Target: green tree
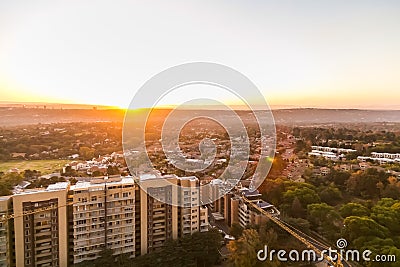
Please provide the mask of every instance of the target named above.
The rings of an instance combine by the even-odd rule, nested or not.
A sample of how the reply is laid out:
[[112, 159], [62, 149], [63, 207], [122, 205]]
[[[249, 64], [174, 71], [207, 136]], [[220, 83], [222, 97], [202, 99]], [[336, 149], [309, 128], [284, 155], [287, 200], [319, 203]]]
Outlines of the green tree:
[[348, 172], [339, 171], [332, 169], [331, 171], [326, 177], [327, 180], [334, 183], [337, 187], [341, 189], [345, 188], [345, 185], [348, 179], [350, 178], [351, 174]]
[[231, 227], [229, 232], [230, 234], [231, 235], [237, 239], [241, 236], [244, 229], [241, 227], [239, 223], [233, 223]]
[[329, 186], [328, 186], [320, 188], [319, 193], [320, 198], [322, 202], [328, 203], [330, 205], [334, 205], [338, 203], [339, 203], [342, 198], [342, 195], [340, 191], [337, 187], [331, 185]]
[[365, 216], [369, 216], [370, 212], [366, 207], [358, 203], [349, 202], [351, 203], [347, 203], [342, 206], [339, 211], [342, 217], [345, 218], [351, 216], [358, 216], [360, 217]]
[[371, 215], [370, 217], [380, 224], [386, 227], [390, 230], [392, 234], [399, 235], [400, 233], [400, 200], [394, 200], [390, 198], [382, 198], [372, 209]]
[[304, 217], [306, 214], [305, 210], [300, 201], [298, 197], [296, 196], [293, 200], [291, 207], [291, 215], [296, 218], [304, 218]]
[[358, 172], [354, 174], [353, 173], [346, 183], [348, 191], [356, 196], [360, 196], [367, 199], [378, 197], [380, 194], [379, 184], [381, 183], [384, 185], [388, 183], [387, 179], [389, 176], [388, 174], [382, 171], [379, 171], [374, 168], [370, 168], [362, 172]]
[[23, 181], [24, 179], [20, 174], [16, 173], [5, 173], [7, 174], [3, 174], [0, 178], [0, 195], [2, 196], [7, 195], [11, 195], [13, 187], [17, 185]]
[[354, 244], [354, 246], [358, 248], [362, 247], [364, 240], [369, 239], [376, 238], [374, 237], [381, 238], [385, 238], [389, 237], [389, 230], [372, 219], [367, 217], [349, 216], [344, 221], [344, 235], [348, 241]]
[[291, 205], [296, 197], [298, 198], [303, 207], [305, 207], [309, 204], [318, 203], [320, 202], [320, 198], [317, 193], [315, 189], [315, 187], [310, 184], [304, 183], [296, 183], [290, 186], [289, 186], [287, 191], [285, 192], [283, 196], [284, 202], [290, 205]]
[[139, 266], [160, 267], [169, 266], [173, 267], [200, 266], [213, 266], [218, 260], [220, 255], [218, 250], [220, 246], [221, 236], [217, 230], [211, 229], [210, 231], [202, 233], [198, 232], [191, 235], [187, 235], [177, 240], [169, 240], [166, 242], [161, 250], [137, 257], [131, 260], [132, 266]]
[[320, 233], [326, 236], [332, 240], [338, 237], [338, 235], [342, 226], [342, 221], [340, 216], [333, 207], [325, 203], [319, 204], [311, 204], [307, 206], [307, 211], [308, 219], [311, 223], [311, 225], [315, 227], [318, 231]]
[[283, 193], [285, 189], [284, 180], [280, 178], [274, 180], [272, 179], [266, 179], [262, 184], [259, 189], [262, 194], [263, 194], [263, 198], [267, 200], [269, 202], [277, 206], [278, 206], [282, 203], [282, 199]]
[[113, 166], [109, 165], [107, 168], [107, 174], [110, 175], [114, 175], [119, 174], [119, 170], [117, 166]]
[[230, 252], [230, 261], [233, 266], [244, 267], [251, 267], [256, 265], [258, 261], [257, 256], [257, 251], [262, 249], [262, 243], [259, 236], [258, 232], [254, 229], [245, 229], [241, 237], [237, 240], [231, 241], [227, 246]]
[[5, 184], [1, 182], [0, 183], [0, 196], [4, 196], [11, 195], [12, 193], [11, 189]]
[[82, 159], [87, 160], [91, 160], [94, 156], [95, 149], [83, 146], [79, 148], [79, 155], [80, 155]]

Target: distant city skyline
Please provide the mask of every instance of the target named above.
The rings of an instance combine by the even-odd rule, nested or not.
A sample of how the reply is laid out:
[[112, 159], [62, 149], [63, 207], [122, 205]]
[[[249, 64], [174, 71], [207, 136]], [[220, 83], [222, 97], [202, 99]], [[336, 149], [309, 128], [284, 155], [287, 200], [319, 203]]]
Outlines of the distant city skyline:
[[[26, 107], [24, 108], [53, 109], [119, 109], [126, 110], [127, 108], [122, 107], [114, 105], [93, 104], [77, 103], [44, 102], [32, 102], [4, 101], [0, 101], [0, 107], [14, 107], [18, 108]], [[269, 105], [270, 110], [294, 109], [292, 110], [311, 109], [349, 110], [380, 110], [384, 111], [395, 110], [400, 110], [400, 105], [384, 106], [364, 106], [342, 107], [316, 106], [307, 106], [285, 105]], [[187, 109], [193, 110], [198, 109], [221, 110], [218, 106], [186, 106]], [[237, 105], [231, 105], [229, 106], [235, 110], [243, 110], [248, 109], [243, 106]], [[175, 105], [167, 105], [165, 106], [160, 106], [154, 107], [160, 109], [172, 109], [176, 107]], [[261, 110], [266, 108], [260, 106], [256, 106], [256, 110]], [[181, 109], [185, 109], [184, 105]]]
[[[204, 1], [181, 2], [176, 0], [151, 2], [121, 1], [117, 4], [105, 0], [97, 1], [95, 8], [91, 1], [44, 1], [39, 2], [23, 1], [4, 1], [0, 3], [0, 100], [14, 102], [38, 102], [116, 106], [126, 108], [138, 88], [154, 75], [172, 66], [187, 62], [202, 61], [215, 62], [234, 68], [250, 78], [263, 93], [271, 107], [321, 108], [400, 109], [400, 37], [398, 33], [400, 26], [400, 1], [278, 1], [222, 1], [218, 2]], [[240, 102], [222, 93], [218, 94], [211, 90], [187, 91], [186, 97], [205, 96], [219, 97], [227, 103], [236, 105]], [[186, 100], [179, 94], [164, 100], [163, 105], [174, 105]]]

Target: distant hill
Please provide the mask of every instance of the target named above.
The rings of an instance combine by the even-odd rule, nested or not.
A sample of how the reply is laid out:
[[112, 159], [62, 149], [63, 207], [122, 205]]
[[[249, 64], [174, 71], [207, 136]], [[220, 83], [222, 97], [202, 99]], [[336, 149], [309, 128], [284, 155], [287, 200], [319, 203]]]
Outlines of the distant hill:
[[111, 109], [116, 107], [109, 106], [97, 105], [81, 104], [61, 103], [57, 103], [35, 102], [18, 102], [4, 101], [0, 101], [0, 108], [19, 108], [40, 109]]
[[[121, 121], [122, 123], [125, 114], [125, 110], [117, 109], [54, 109], [45, 108], [0, 107], [0, 127], [33, 124], [61, 123], [72, 122]], [[400, 122], [400, 110], [368, 110], [346, 109], [304, 109], [282, 109], [273, 111], [276, 124], [311, 124], [334, 123], [355, 123], [384, 122]], [[227, 111], [217, 111], [221, 116]], [[248, 113], [248, 111], [237, 111], [239, 113]], [[215, 113], [217, 110], [210, 110], [209, 113]], [[188, 110], [183, 112], [195, 112], [195, 110]], [[164, 116], [165, 112], [160, 112], [160, 116]]]
[[124, 111], [119, 109], [61, 109], [27, 108], [20, 108], [0, 107], [0, 126], [12, 126], [34, 124], [43, 123], [41, 124], [56, 123], [79, 122], [113, 121], [123, 121]]
[[400, 110], [370, 110], [348, 109], [304, 109], [284, 109], [273, 111], [276, 123], [290, 124], [303, 123], [311, 124], [326, 123], [360, 123], [383, 122], [400, 122]]

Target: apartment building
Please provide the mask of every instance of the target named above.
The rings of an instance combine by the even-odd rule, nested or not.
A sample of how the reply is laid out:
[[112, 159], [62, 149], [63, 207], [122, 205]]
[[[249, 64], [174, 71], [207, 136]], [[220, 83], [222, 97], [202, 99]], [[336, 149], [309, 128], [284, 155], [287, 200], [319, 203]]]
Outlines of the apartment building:
[[160, 249], [166, 240], [171, 239], [176, 239], [178, 236], [178, 207], [167, 203], [176, 203], [178, 198], [177, 193], [177, 180], [175, 175], [166, 175], [162, 176], [158, 173], [147, 173], [139, 175], [138, 181], [142, 187], [138, 188], [140, 197], [140, 208], [141, 206], [140, 217], [141, 222], [140, 241], [141, 255], [143, 255]]
[[[69, 183], [65, 182], [51, 185], [45, 190], [31, 190], [12, 196], [13, 206], [13, 211], [15, 215], [14, 222], [15, 256], [15, 266], [36, 266], [41, 267], [48, 266], [63, 267], [68, 265], [68, 242], [67, 195]], [[33, 210], [37, 211], [34, 213], [28, 213]]]
[[135, 255], [135, 186], [133, 178], [129, 177], [117, 178], [99, 179], [88, 182], [79, 182], [75, 185], [71, 186], [68, 198], [69, 202], [72, 202], [72, 229], [70, 239], [73, 243], [70, 252], [72, 256], [74, 264], [87, 260], [92, 260], [97, 258], [102, 250], [106, 248], [111, 249], [115, 255], [120, 254], [126, 254]]
[[[250, 206], [243, 198], [244, 197], [262, 209], [274, 216], [279, 216], [280, 212], [275, 208], [275, 206], [261, 199], [261, 195], [258, 190], [252, 191], [246, 188], [239, 189], [239, 195], [238, 202], [233, 202], [232, 206], [234, 207], [237, 206], [237, 219], [233, 217], [233, 220], [238, 221], [240, 225], [244, 228], [250, 225], [258, 225], [267, 222], [267, 217], [262, 215], [258, 211], [254, 211]], [[236, 211], [232, 211], [233, 215]]]
[[[174, 175], [166, 175], [162, 176], [156, 173], [154, 174], [144, 174], [139, 176], [141, 187], [140, 191], [142, 212], [141, 213], [141, 238], [142, 242], [141, 247], [143, 254], [159, 249], [167, 239], [173, 239], [199, 231], [203, 232], [208, 230], [208, 215], [207, 208], [201, 205], [200, 196], [199, 180], [195, 176], [187, 177], [178, 177]], [[146, 191], [151, 193], [147, 195]]]
[[371, 155], [372, 158], [378, 158], [395, 159], [400, 159], [400, 153], [386, 153], [372, 152]]
[[215, 212], [211, 214], [215, 221], [224, 220], [226, 224], [230, 227], [234, 224], [238, 224], [244, 228], [250, 225], [258, 225], [267, 221], [267, 217], [254, 210], [244, 198], [266, 211], [275, 217], [281, 215], [275, 206], [261, 199], [261, 195], [258, 190], [251, 191], [247, 188], [240, 185], [233, 190], [214, 202], [213, 207]]
[[[0, 222], [0, 267], [6, 267], [11, 265], [14, 261], [12, 252], [10, 253], [13, 249], [13, 240], [11, 236], [13, 230], [12, 221], [5, 220]], [[10, 196], [2, 196], [0, 199], [0, 218], [5, 218], [12, 213], [12, 204]]]
[[144, 174], [139, 177], [120, 177], [96, 179], [88, 181], [79, 181], [74, 185], [64, 182], [51, 185], [46, 189], [26, 190], [16, 195], [0, 198], [0, 216], [15, 213], [15, 220], [6, 220], [0, 224], [0, 266], [71, 266], [84, 261], [88, 261], [98, 258], [102, 250], [109, 249], [116, 255], [124, 254], [133, 257], [159, 250], [167, 239], [173, 239], [199, 231], [207, 231], [209, 226], [207, 207], [201, 206], [199, 180], [195, 177], [178, 177], [174, 175]]
[[233, 223], [238, 223], [238, 211], [239, 197], [237, 196], [232, 192], [231, 192], [227, 194], [222, 198], [224, 207], [224, 218], [227, 225], [231, 227]]
[[189, 177], [177, 177], [177, 183], [180, 187], [178, 192], [179, 202], [180, 205], [178, 214], [179, 222], [178, 232], [179, 237], [187, 234], [191, 234], [198, 231], [202, 232], [207, 231], [209, 226], [208, 221], [207, 207], [201, 205], [200, 194], [200, 183], [198, 179], [194, 175]]

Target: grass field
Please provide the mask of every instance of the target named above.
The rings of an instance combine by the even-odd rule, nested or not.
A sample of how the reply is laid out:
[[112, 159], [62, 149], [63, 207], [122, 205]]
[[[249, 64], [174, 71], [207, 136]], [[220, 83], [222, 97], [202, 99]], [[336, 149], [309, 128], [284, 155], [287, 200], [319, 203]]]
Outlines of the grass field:
[[40, 171], [43, 174], [47, 174], [55, 172], [57, 172], [67, 163], [71, 161], [65, 160], [16, 160], [14, 161], [0, 162], [0, 172], [6, 172], [10, 169], [13, 168], [17, 168], [20, 170], [18, 171], [23, 171], [27, 169]]

